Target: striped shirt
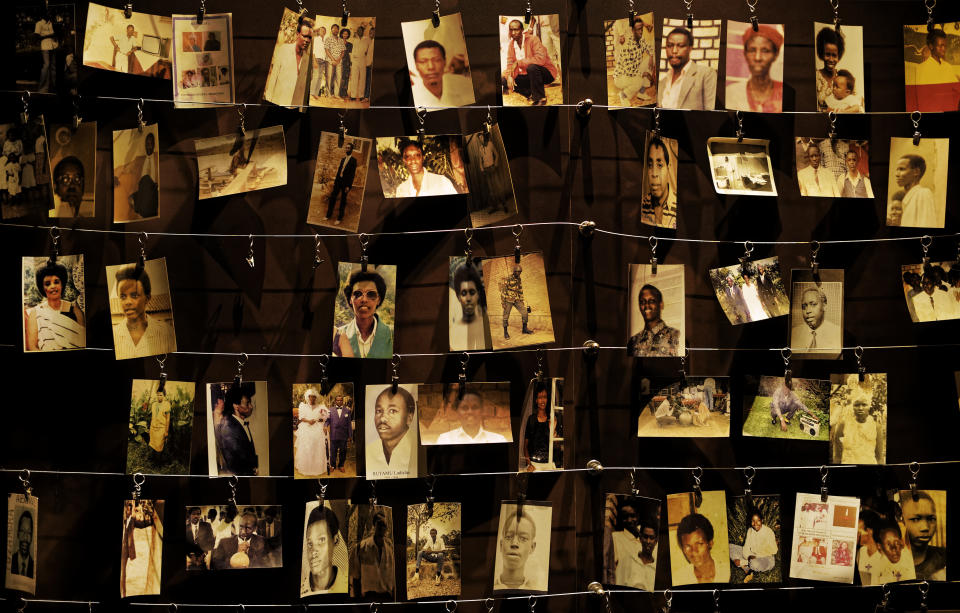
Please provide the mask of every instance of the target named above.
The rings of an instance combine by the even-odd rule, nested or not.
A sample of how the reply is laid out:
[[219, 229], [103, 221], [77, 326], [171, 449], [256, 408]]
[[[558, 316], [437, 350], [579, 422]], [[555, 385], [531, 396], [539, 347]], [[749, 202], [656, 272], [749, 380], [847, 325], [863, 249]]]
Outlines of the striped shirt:
[[127, 327], [125, 319], [113, 325], [113, 332], [116, 359], [127, 359], [172, 353], [176, 351], [176, 344], [175, 333], [173, 325], [151, 317], [145, 313], [147, 327], [138, 344], [134, 342]]

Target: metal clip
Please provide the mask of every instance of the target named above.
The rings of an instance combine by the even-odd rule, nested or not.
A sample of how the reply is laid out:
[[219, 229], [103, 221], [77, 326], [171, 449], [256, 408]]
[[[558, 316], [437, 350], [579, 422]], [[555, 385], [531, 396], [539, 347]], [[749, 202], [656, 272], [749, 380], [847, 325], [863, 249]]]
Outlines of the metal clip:
[[197, 24], [199, 25], [203, 23], [205, 15], [206, 8], [205, 7], [205, 0], [200, 0], [200, 6], [198, 10], [197, 17]]
[[519, 472], [516, 473], [517, 483], [517, 490], [518, 490], [516, 502], [516, 516], [518, 525], [523, 515], [523, 508], [526, 498], [526, 474]]
[[133, 484], [132, 493], [133, 499], [135, 503], [140, 499], [141, 493], [141, 486], [145, 481], [145, 477], [142, 473], [138, 472], [132, 475]]
[[759, 32], [759, 19], [756, 13], [756, 6], [759, 0], [745, 0], [751, 13], [749, 19], [752, 25], [753, 32]]
[[236, 475], [230, 475], [227, 481], [227, 485], [229, 490], [229, 494], [228, 501], [231, 506], [231, 508], [236, 509], [237, 505], [236, 500], [236, 491], [238, 483], [238, 479]]
[[148, 239], [148, 234], [145, 232], [141, 232], [138, 236], [138, 242], [140, 247], [137, 264], [138, 272], [142, 272], [145, 265], [145, 243]]
[[752, 483], [756, 474], [756, 469], [752, 466], [748, 466], [744, 468], [744, 474], [746, 478], [746, 486], [744, 491], [744, 495], [746, 500], [746, 505], [748, 509], [753, 507], [752, 488]]
[[439, 28], [440, 22], [440, 0], [435, 0], [435, 7], [432, 13], [431, 17], [431, 21], [434, 28]]
[[239, 118], [239, 127], [241, 134], [245, 135], [245, 116], [246, 104], [237, 105], [237, 109]]
[[324, 483], [318, 478], [318, 491], [317, 498], [319, 502], [319, 506], [322, 507], [324, 506], [324, 501], [326, 492], [328, 485]]
[[489, 597], [484, 600], [484, 604], [488, 613], [493, 613], [494, 609], [495, 600]]
[[836, 112], [831, 110], [828, 113], [829, 126], [828, 137], [831, 141], [836, 139]]
[[417, 135], [418, 141], [421, 147], [423, 146], [425, 138], [425, 118], [428, 111], [425, 106], [417, 106], [415, 111], [420, 124], [420, 126], [417, 130]]
[[314, 234], [315, 244], [315, 255], [314, 259], [313, 268], [315, 271], [325, 260], [321, 256], [321, 243], [319, 234]]
[[341, 22], [341, 27], [346, 27], [348, 23], [348, 20], [350, 16], [350, 12], [347, 8], [347, 4], [346, 0], [342, 0], [342, 9]]
[[929, 590], [929, 585], [928, 581], [924, 580], [919, 586], [919, 590], [921, 595], [921, 600], [920, 609], [922, 613], [927, 613], [928, 610], [927, 597]]
[[656, 236], [651, 236], [647, 238], [650, 247], [651, 253], [650, 263], [651, 267], [651, 275], [657, 275], [657, 270], [658, 260], [656, 256], [656, 248], [658, 244], [658, 240]]
[[469, 353], [464, 351], [461, 355], [461, 371], [459, 374], [458, 399], [462, 400], [466, 391], [467, 369], [467, 365], [469, 361]]
[[144, 99], [142, 98], [138, 100], [137, 107], [137, 113], [138, 131], [142, 132], [145, 126], [143, 118], [143, 111]]
[[672, 603], [673, 593], [671, 589], [666, 589], [664, 592], [665, 605], [662, 609], [662, 613], [670, 613], [672, 608]]
[[133, 4], [130, 0], [124, 4], [124, 15], [126, 19], [131, 19], [133, 11]]
[[531, 0], [527, 0], [526, 7], [524, 15], [524, 24], [529, 25], [532, 18], [532, 13]]
[[827, 481], [829, 473], [829, 468], [825, 465], [820, 466], [821, 482], [821, 502], [826, 503], [828, 499], [828, 494]]
[[932, 237], [928, 235], [924, 235], [920, 238], [923, 255], [922, 262], [924, 266], [928, 265], [930, 261], [930, 258], [928, 254], [929, 249], [932, 244]]
[[472, 248], [471, 244], [473, 233], [473, 228], [464, 228], [465, 242], [466, 240], [464, 253], [467, 259], [468, 265], [472, 259]]
[[51, 264], [55, 263], [59, 255], [59, 245], [61, 237], [60, 231], [57, 226], [52, 226], [49, 231], [49, 234], [52, 240], [52, 252], [49, 261]]
[[628, 22], [631, 28], [633, 28], [636, 19], [637, 13], [635, 9], [633, 0], [628, 0], [627, 5], [628, 3]]
[[780, 348], [780, 353], [783, 360], [785, 369], [784, 372], [784, 384], [788, 389], [792, 389], [792, 371], [790, 367], [790, 358], [792, 354], [792, 350], [788, 347]]
[[535, 377], [538, 382], [542, 382], [544, 379], [544, 371], [543, 367], [544, 351], [542, 347], [537, 349], [536, 355], [537, 363], [537, 369], [535, 372]]
[[692, 475], [694, 483], [693, 487], [694, 499], [694, 506], [695, 510], [701, 506], [702, 502], [701, 479], [703, 474], [703, 470], [699, 465], [692, 470]]
[[685, 8], [686, 6], [687, 16], [686, 21], [687, 29], [692, 31], [694, 24], [694, 16], [691, 9], [692, 5], [692, 0], [684, 0]]
[[523, 230], [523, 224], [516, 224], [512, 229], [512, 233], [515, 238], [514, 261], [517, 264], [519, 264], [521, 260], [521, 255], [520, 236]]
[[921, 134], [919, 130], [919, 122], [922, 117], [922, 113], [919, 111], [913, 111], [910, 117], [914, 127], [913, 140], [913, 145], [918, 146], [920, 142], [921, 138]]
[[346, 116], [346, 110], [341, 111], [343, 112], [338, 112], [339, 122], [338, 148], [344, 147], [346, 138], [348, 133], [348, 128], [344, 125], [344, 120]]
[[880, 613], [888, 611], [890, 598], [891, 594], [891, 589], [888, 583], [882, 584], [881, 601], [876, 605], [875, 609], [875, 613]]
[[298, 10], [298, 14], [302, 15], [302, 14], [306, 12], [306, 10], [304, 6], [303, 5], [303, 0], [297, 0]]
[[858, 381], [862, 383], [865, 379], [865, 368], [862, 363], [862, 359], [864, 351], [862, 347], [858, 345], [854, 350], [854, 353], [857, 361], [857, 365]]
[[909, 468], [911, 475], [910, 488], [912, 500], [915, 502], [919, 502], [919, 493], [917, 489], [917, 479], [920, 468], [919, 462], [914, 461], [910, 463]]
[[155, 357], [158, 363], [160, 368], [159, 380], [157, 392], [165, 392], [165, 384], [167, 380], [167, 374], [165, 371], [165, 361], [167, 358], [167, 354], [165, 353], [161, 356]]
[[82, 122], [82, 119], [80, 113], [80, 95], [76, 96], [73, 96], [72, 101], [74, 112], [73, 121], [72, 126], [74, 131], [78, 130]]
[[401, 360], [401, 356], [397, 354], [394, 354], [392, 360], [391, 393], [394, 395], [398, 393], [399, 388], [399, 384], [398, 367]]
[[434, 511], [434, 489], [436, 481], [436, 475], [430, 475], [424, 479], [427, 489], [426, 501], [427, 513], [428, 518], [432, 518]]
[[743, 133], [743, 116], [741, 111], [737, 109], [735, 116], [738, 123], [738, 127], [736, 133], [738, 143], [742, 143], [744, 138]]
[[255, 268], [254, 242], [253, 235], [251, 234], [248, 236], [249, 240], [249, 246], [248, 253], [245, 259], [246, 262], [250, 268]]
[[457, 601], [451, 599], [446, 601], [445, 606], [445, 610], [449, 613], [454, 613], [457, 609]]
[[715, 613], [720, 613], [719, 599], [720, 601], [720, 590], [714, 588], [713, 593], [714, 607]]
[[484, 129], [487, 135], [490, 135], [492, 130], [493, 122], [491, 111], [491, 108], [488, 104], [488, 110], [486, 118], [484, 122]]
[[936, 6], [937, 0], [924, 0], [924, 4], [928, 14], [927, 23], [927, 28], [928, 32], [932, 32], [935, 25], [933, 15], [933, 10]]
[[630, 478], [630, 494], [635, 497], [640, 495], [639, 489], [637, 488], [636, 467], [632, 468], [629, 476]]
[[817, 259], [821, 245], [819, 241], [815, 240], [810, 240], [811, 254], [809, 260], [809, 264], [814, 281], [819, 285], [820, 284], [819, 277], [819, 263]]
[[369, 501], [371, 515], [374, 512], [374, 507], [378, 505], [377, 492], [376, 494], [375, 480], [369, 480], [368, 482], [370, 486], [370, 492]]
[[744, 255], [739, 258], [740, 265], [742, 265], [748, 261], [751, 257], [752, 251], [754, 250], [754, 246], [752, 242], [748, 240], [749, 241], [744, 241], [744, 248], [745, 250]]
[[839, 15], [839, 0], [830, 0], [831, 6], [834, 12], [834, 29], [836, 30], [837, 34], [841, 34], [841, 19]]
[[687, 385], [686, 361], [687, 353], [684, 347], [684, 353], [679, 356], [680, 360], [680, 364], [679, 373], [681, 385], [684, 389]]
[[660, 111], [659, 107], [653, 107], [653, 133], [655, 137], [660, 138]]
[[237, 370], [235, 375], [234, 384], [238, 386], [243, 382], [242, 373], [242, 369], [248, 360], [248, 356], [245, 352], [240, 354], [240, 359], [237, 360]]
[[29, 469], [23, 469], [19, 475], [19, 479], [24, 489], [25, 494], [28, 498], [32, 496], [32, 488], [30, 480], [30, 473]]
[[23, 107], [20, 117], [21, 123], [25, 124], [29, 122], [29, 105], [30, 91], [24, 91], [21, 95], [21, 99]]
[[318, 359], [321, 370], [321, 378], [320, 391], [321, 395], [325, 395], [329, 392], [330, 386], [329, 380], [327, 374], [327, 368], [330, 358], [329, 354], [322, 354]]
[[366, 253], [366, 249], [369, 242], [369, 237], [366, 233], [361, 233], [358, 237], [360, 243], [361, 249], [361, 272], [367, 272], [368, 268], [368, 257]]

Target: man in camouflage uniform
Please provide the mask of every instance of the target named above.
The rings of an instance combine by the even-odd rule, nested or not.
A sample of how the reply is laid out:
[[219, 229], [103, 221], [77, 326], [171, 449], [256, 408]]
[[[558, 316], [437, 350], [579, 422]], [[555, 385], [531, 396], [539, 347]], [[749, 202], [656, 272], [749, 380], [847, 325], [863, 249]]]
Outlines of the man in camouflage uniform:
[[518, 262], [514, 266], [512, 275], [505, 278], [500, 281], [500, 294], [503, 311], [503, 320], [504, 338], [509, 339], [508, 329], [509, 317], [512, 308], [516, 308], [520, 312], [522, 321], [522, 334], [534, 334], [527, 326], [528, 320], [528, 313], [527, 308], [524, 302], [521, 278], [522, 268]]
[[646, 325], [643, 330], [629, 339], [628, 348], [628, 354], [635, 357], [666, 357], [677, 356], [680, 335], [678, 330], [665, 324], [661, 317], [663, 302], [661, 291], [653, 285], [647, 284], [641, 288], [638, 298], [640, 310]]

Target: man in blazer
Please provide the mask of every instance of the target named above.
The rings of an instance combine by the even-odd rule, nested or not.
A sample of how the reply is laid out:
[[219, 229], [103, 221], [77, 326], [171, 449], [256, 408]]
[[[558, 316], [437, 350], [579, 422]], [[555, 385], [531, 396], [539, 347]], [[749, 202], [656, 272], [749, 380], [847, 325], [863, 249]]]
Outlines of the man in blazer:
[[245, 475], [250, 476], [258, 474], [258, 461], [250, 425], [250, 418], [255, 408], [253, 398], [256, 386], [252, 383], [241, 383], [230, 388], [226, 395], [222, 419], [215, 427], [215, 437], [217, 446], [223, 458], [223, 465], [220, 470], [221, 475]]
[[687, 28], [679, 27], [673, 29], [667, 36], [665, 47], [668, 68], [664, 76], [660, 81], [658, 91], [658, 107], [699, 110], [714, 110], [716, 100], [717, 71], [709, 66], [698, 64], [690, 60], [690, 53], [695, 41], [692, 34]]
[[21, 515], [18, 522], [18, 540], [19, 548], [11, 555], [11, 566], [10, 570], [11, 574], [24, 576], [28, 578], [33, 578], [34, 574], [34, 561], [31, 554], [31, 549], [33, 533], [33, 526], [32, 513], [29, 511], [24, 511]]
[[357, 160], [352, 154], [354, 148], [353, 143], [346, 143], [344, 149], [345, 149], [344, 156], [339, 162], [336, 173], [333, 186], [328, 202], [328, 207], [324, 218], [322, 219], [325, 221], [332, 217], [335, 204], [338, 194], [340, 197], [340, 205], [339, 210], [335, 224], [338, 225], [343, 221], [348, 194], [353, 184], [357, 166]]
[[352, 412], [344, 403], [344, 398], [341, 394], [335, 397], [335, 404], [330, 408], [330, 416], [328, 420], [330, 431], [330, 463], [331, 469], [336, 469], [343, 473], [349, 441], [353, 438], [353, 417]]
[[728, 317], [737, 323], [742, 323], [750, 321], [747, 316], [748, 310], [741, 290], [732, 275], [728, 275], [725, 279], [725, 283], [723, 287], [723, 291], [728, 307]]
[[188, 513], [188, 520], [185, 533], [185, 539], [188, 545], [192, 544], [196, 545], [205, 553], [210, 551], [214, 548], [215, 539], [212, 528], [210, 524], [201, 520], [201, 511], [200, 507], [191, 507]]
[[508, 25], [510, 40], [507, 53], [507, 64], [502, 74], [502, 86], [508, 92], [516, 91], [531, 100], [532, 105], [546, 105], [546, 97], [544, 86], [550, 84], [556, 79], [558, 72], [540, 39], [531, 33], [525, 33], [522, 22], [514, 19]]
[[[221, 539], [213, 553], [211, 564], [211, 569], [218, 570], [234, 568], [264, 568], [266, 543], [264, 538], [256, 534], [258, 519], [255, 513], [247, 511], [240, 518], [238, 534]], [[233, 556], [239, 553], [245, 553], [248, 561], [232, 560]]]

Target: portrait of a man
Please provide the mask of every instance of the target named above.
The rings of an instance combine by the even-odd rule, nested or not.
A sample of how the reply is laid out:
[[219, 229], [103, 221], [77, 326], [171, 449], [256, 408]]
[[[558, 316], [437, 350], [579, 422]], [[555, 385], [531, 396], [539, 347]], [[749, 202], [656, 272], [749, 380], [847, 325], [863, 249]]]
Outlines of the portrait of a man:
[[436, 502], [436, 503], [408, 505], [407, 509], [406, 532], [407, 539], [405, 572], [406, 578], [407, 599], [411, 600], [425, 597], [446, 596], [456, 597], [461, 595], [461, 507], [460, 503]]
[[499, 19], [500, 45], [500, 81], [504, 106], [534, 106], [563, 104], [560, 64], [559, 18], [557, 14], [545, 15], [532, 15], [528, 24], [523, 17], [501, 15]]
[[390, 385], [366, 385], [366, 422], [365, 431], [366, 479], [390, 479], [416, 477], [418, 473], [418, 457], [419, 439], [416, 425], [417, 413], [417, 385], [399, 385], [395, 394]]
[[50, 162], [52, 170], [53, 206], [49, 213], [50, 218], [60, 218], [93, 217], [95, 212], [95, 194], [96, 122], [84, 122], [75, 130], [69, 125], [50, 125], [51, 139], [49, 145]]
[[693, 493], [672, 494], [667, 496], [668, 524], [670, 528], [670, 561], [672, 573], [672, 585], [676, 586], [706, 583], [727, 583], [730, 579], [730, 565], [726, 511], [727, 509], [725, 491], [703, 491], [699, 507]]
[[902, 517], [900, 522], [903, 528], [903, 535], [914, 563], [916, 579], [930, 581], [945, 581], [947, 575], [946, 532], [946, 511], [947, 493], [943, 490], [917, 490], [915, 494], [909, 490], [901, 490], [899, 494]]
[[817, 197], [838, 197], [836, 175], [831, 171], [821, 166], [822, 154], [817, 142], [810, 142], [805, 151], [806, 162], [803, 166], [798, 159], [797, 170], [797, 179], [802, 196]]
[[146, 261], [142, 267], [136, 264], [107, 266], [107, 274], [116, 359], [127, 359], [172, 353], [176, 351], [176, 340], [165, 258]]
[[342, 501], [313, 501], [306, 504], [301, 570], [300, 593], [301, 598], [316, 594], [339, 593], [347, 593], [349, 580], [349, 558], [343, 531], [346, 529], [345, 517], [346, 503]]
[[259, 518], [255, 509], [249, 508], [239, 514], [236, 519], [236, 533], [219, 539], [213, 551], [210, 564], [210, 570], [224, 570], [250, 568], [266, 568], [271, 566], [268, 562], [266, 547], [266, 539], [261, 535], [257, 534], [257, 529]]
[[266, 381], [245, 381], [207, 384], [207, 450], [209, 475], [214, 476], [237, 475], [246, 476], [264, 476], [269, 474], [269, 435], [267, 427], [268, 417], [268, 399]]
[[549, 502], [539, 502], [525, 501], [522, 508], [518, 510], [516, 502], [501, 502], [499, 528], [497, 538], [497, 547], [494, 568], [493, 589], [494, 593], [509, 591], [527, 593], [545, 593], [548, 588], [548, 573], [550, 554], [552, 508]]
[[712, 110], [716, 107], [717, 72], [719, 65], [720, 36], [722, 20], [696, 20], [692, 30], [687, 28], [685, 20], [668, 18], [664, 21], [661, 57], [666, 59], [662, 66], [658, 91], [658, 106], [673, 109]]
[[608, 105], [618, 107], [642, 106], [655, 103], [657, 98], [657, 81], [655, 64], [656, 56], [654, 38], [654, 14], [650, 12], [630, 18], [604, 21], [606, 49]]
[[489, 133], [486, 129], [465, 136], [465, 145], [467, 161], [466, 170], [471, 193], [468, 203], [472, 227], [496, 224], [517, 213], [517, 206], [508, 157], [498, 124], [489, 126]]
[[471, 68], [467, 52], [461, 17], [459, 13], [440, 16], [440, 27], [434, 28], [431, 19], [401, 22], [404, 45], [407, 55], [407, 62], [414, 105], [426, 107], [427, 111], [438, 110], [444, 107], [458, 107], [472, 104], [476, 101], [471, 76]]
[[339, 262], [340, 290], [336, 307], [333, 336], [333, 355], [340, 357], [387, 359], [393, 355], [393, 332], [396, 267], [392, 265], [368, 266], [366, 272], [361, 265]]
[[369, 139], [350, 136], [343, 137], [335, 132], [322, 132], [319, 142], [307, 223], [355, 232], [359, 222], [367, 177], [369, 156], [374, 143]]
[[16, 535], [17, 549], [12, 553], [10, 571], [13, 575], [20, 575], [31, 579], [34, 578], [33, 539], [34, 529], [34, 523], [33, 514], [28, 510], [24, 510], [20, 515], [16, 523], [17, 528]]
[[648, 591], [654, 591], [657, 566], [661, 500], [618, 494], [607, 494], [605, 498], [604, 519], [604, 584], [631, 587]]
[[[674, 357], [685, 353], [683, 333], [684, 289], [684, 265], [659, 265], [656, 276], [652, 274], [652, 267], [648, 265], [630, 265], [631, 296], [636, 296], [636, 307], [630, 306], [630, 329], [633, 330], [642, 325], [642, 329], [630, 337], [627, 346], [628, 355], [635, 357]], [[668, 313], [665, 309], [664, 290], [668, 291], [671, 304], [669, 312], [672, 317], [673, 327], [664, 320]]]
[[422, 140], [416, 137], [377, 137], [377, 161], [384, 197], [389, 198], [405, 198], [452, 195], [468, 192], [462, 142], [459, 136], [426, 136]]
[[137, 128], [113, 131], [113, 183], [114, 223], [122, 223], [158, 217], [159, 197], [159, 151], [157, 146], [158, 132], [157, 124], [144, 125], [142, 130]]
[[510, 385], [506, 382], [471, 382], [467, 384], [451, 383], [420, 384], [418, 388], [419, 422], [421, 445], [463, 445], [513, 442], [510, 413]]
[[264, 99], [275, 104], [282, 105], [309, 106], [309, 86], [313, 65], [313, 56], [312, 49], [314, 20], [306, 14], [299, 14], [289, 9], [284, 9], [283, 15], [263, 95]]
[[930, 262], [925, 264], [905, 265], [901, 267], [903, 289], [909, 314], [913, 322], [929, 322], [956, 319], [960, 318], [960, 266], [955, 262]]
[[673, 229], [677, 227], [678, 200], [677, 193], [678, 186], [677, 167], [678, 144], [676, 140], [656, 135], [648, 131], [643, 180], [643, 194], [641, 204], [641, 221], [648, 225]]
[[943, 112], [960, 110], [960, 38], [955, 29], [947, 24], [934, 24], [932, 28], [925, 24], [903, 26], [906, 94], [906, 112], [918, 111], [927, 112]]
[[126, 17], [122, 8], [116, 8], [90, 3], [88, 8], [82, 57], [83, 66], [129, 74], [170, 80], [172, 72], [171, 53], [173, 41], [171, 17], [144, 13], [133, 11], [130, 18]]
[[[906, 227], [942, 228], [944, 223], [949, 139], [924, 138], [915, 146], [910, 138], [891, 137], [888, 191], [889, 197], [887, 225], [898, 225]], [[892, 214], [894, 208], [899, 209], [896, 214]]]
[[731, 571], [731, 583], [773, 583], [781, 581], [780, 560], [780, 496], [732, 497], [728, 503], [729, 544]]
[[830, 357], [838, 355], [843, 346], [843, 270], [821, 269], [816, 281], [808, 269], [794, 269], [792, 273], [792, 299], [790, 311], [791, 327], [790, 346], [795, 355]]
[[483, 259], [483, 278], [488, 287], [496, 288], [499, 296], [499, 308], [487, 312], [492, 345], [496, 349], [534, 345], [554, 340], [553, 322], [550, 313], [545, 272], [542, 253], [521, 254], [519, 261], [513, 256]]
[[358, 543], [356, 548], [359, 565], [359, 594], [368, 599], [392, 600], [396, 588], [395, 565], [395, 550], [392, 509], [385, 506], [358, 505], [354, 507], [358, 524], [357, 533]]

